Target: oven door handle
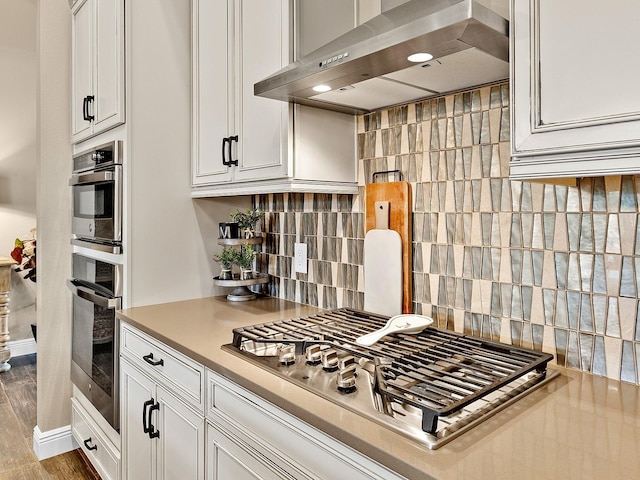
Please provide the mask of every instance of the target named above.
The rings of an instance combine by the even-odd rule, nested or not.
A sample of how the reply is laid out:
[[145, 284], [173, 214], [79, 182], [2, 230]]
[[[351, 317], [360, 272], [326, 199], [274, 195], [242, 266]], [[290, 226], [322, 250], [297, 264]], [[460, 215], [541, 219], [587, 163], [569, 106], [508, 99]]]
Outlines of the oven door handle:
[[113, 298], [106, 297], [82, 285], [77, 284], [74, 280], [68, 280], [67, 285], [74, 295], [76, 295], [81, 298], [89, 301], [101, 307], [109, 309], [121, 309], [121, 298], [117, 297]]
[[108, 170], [106, 171], [95, 172], [82, 174], [73, 175], [69, 181], [69, 185], [72, 186], [85, 185], [98, 183], [103, 182], [114, 181], [114, 172], [109, 170]]

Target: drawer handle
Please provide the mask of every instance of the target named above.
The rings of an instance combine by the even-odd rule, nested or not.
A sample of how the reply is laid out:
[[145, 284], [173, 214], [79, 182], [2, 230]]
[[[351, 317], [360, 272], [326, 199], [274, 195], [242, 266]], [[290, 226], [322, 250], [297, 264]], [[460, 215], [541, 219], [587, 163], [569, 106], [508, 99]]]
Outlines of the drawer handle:
[[90, 445], [91, 441], [92, 443], [92, 438], [90, 437], [87, 439], [83, 441], [85, 442], [83, 442], [85, 446], [89, 451], [96, 450], [97, 450], [97, 445]]
[[162, 359], [155, 361], [153, 359], [153, 353], [148, 354], [142, 357], [147, 363], [153, 366], [164, 366], [164, 362], [163, 359]]

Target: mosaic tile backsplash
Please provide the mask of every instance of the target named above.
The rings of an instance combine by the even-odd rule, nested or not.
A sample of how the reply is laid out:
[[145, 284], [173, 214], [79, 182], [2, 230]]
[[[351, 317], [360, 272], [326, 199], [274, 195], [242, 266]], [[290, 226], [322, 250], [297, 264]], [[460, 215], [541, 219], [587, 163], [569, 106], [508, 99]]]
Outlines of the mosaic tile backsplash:
[[[578, 179], [576, 186], [509, 180], [509, 83], [505, 83], [376, 112], [358, 118], [359, 195], [277, 194], [255, 196], [254, 203], [266, 212], [264, 229], [266, 237], [260, 268], [273, 276], [268, 292], [273, 296], [328, 308], [347, 306], [362, 309], [364, 301], [363, 260], [364, 229], [364, 186], [375, 172], [399, 169], [411, 184], [413, 199], [413, 311], [433, 316], [439, 326], [555, 354], [557, 364], [640, 385], [640, 307], [638, 300], [640, 285], [640, 177], [620, 176]], [[293, 273], [293, 254], [296, 241], [308, 244], [308, 274]]]

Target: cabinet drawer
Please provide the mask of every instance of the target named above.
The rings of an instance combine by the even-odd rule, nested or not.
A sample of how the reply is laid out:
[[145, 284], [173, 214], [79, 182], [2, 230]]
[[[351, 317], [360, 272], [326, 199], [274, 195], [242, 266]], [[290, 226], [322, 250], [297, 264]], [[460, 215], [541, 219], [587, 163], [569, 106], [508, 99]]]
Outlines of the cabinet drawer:
[[179, 396], [193, 404], [198, 410], [203, 411], [204, 407], [203, 389], [204, 385], [204, 367], [180, 353], [127, 324], [122, 323], [120, 343], [121, 355]]
[[221, 377], [212, 371], [207, 371], [207, 403], [206, 416], [214, 424], [222, 425], [223, 430], [227, 423], [252, 440], [259, 443], [290, 465], [295, 466], [299, 471], [309, 472], [310, 477], [322, 479], [347, 478], [351, 480], [398, 480], [402, 478], [370, 459], [238, 386]]
[[100, 433], [98, 428], [93, 424], [88, 415], [84, 413], [82, 408], [76, 400], [72, 398], [72, 432], [74, 437], [84, 452], [100, 475], [105, 480], [117, 480], [119, 477], [119, 453], [111, 446], [109, 441]]
[[260, 478], [262, 480], [311, 480], [315, 478], [304, 472], [267, 450], [261, 449], [259, 445], [238, 431], [228, 422], [221, 421], [214, 424], [207, 422], [207, 479], [216, 479]]

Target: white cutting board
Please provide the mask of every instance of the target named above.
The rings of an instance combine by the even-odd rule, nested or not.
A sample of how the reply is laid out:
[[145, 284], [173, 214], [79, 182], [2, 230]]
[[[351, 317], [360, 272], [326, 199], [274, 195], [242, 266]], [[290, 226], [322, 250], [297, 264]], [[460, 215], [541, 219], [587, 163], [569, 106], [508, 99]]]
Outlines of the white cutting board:
[[[368, 231], [365, 236], [364, 243], [364, 280], [365, 284], [364, 305], [365, 311], [391, 316], [401, 314], [403, 302], [402, 248], [402, 241], [398, 232], [385, 228], [376, 228]], [[377, 226], [385, 226], [384, 214], [386, 214], [386, 225], [388, 225], [388, 214], [389, 202], [376, 202], [376, 220]], [[377, 215], [380, 209], [381, 216]]]

